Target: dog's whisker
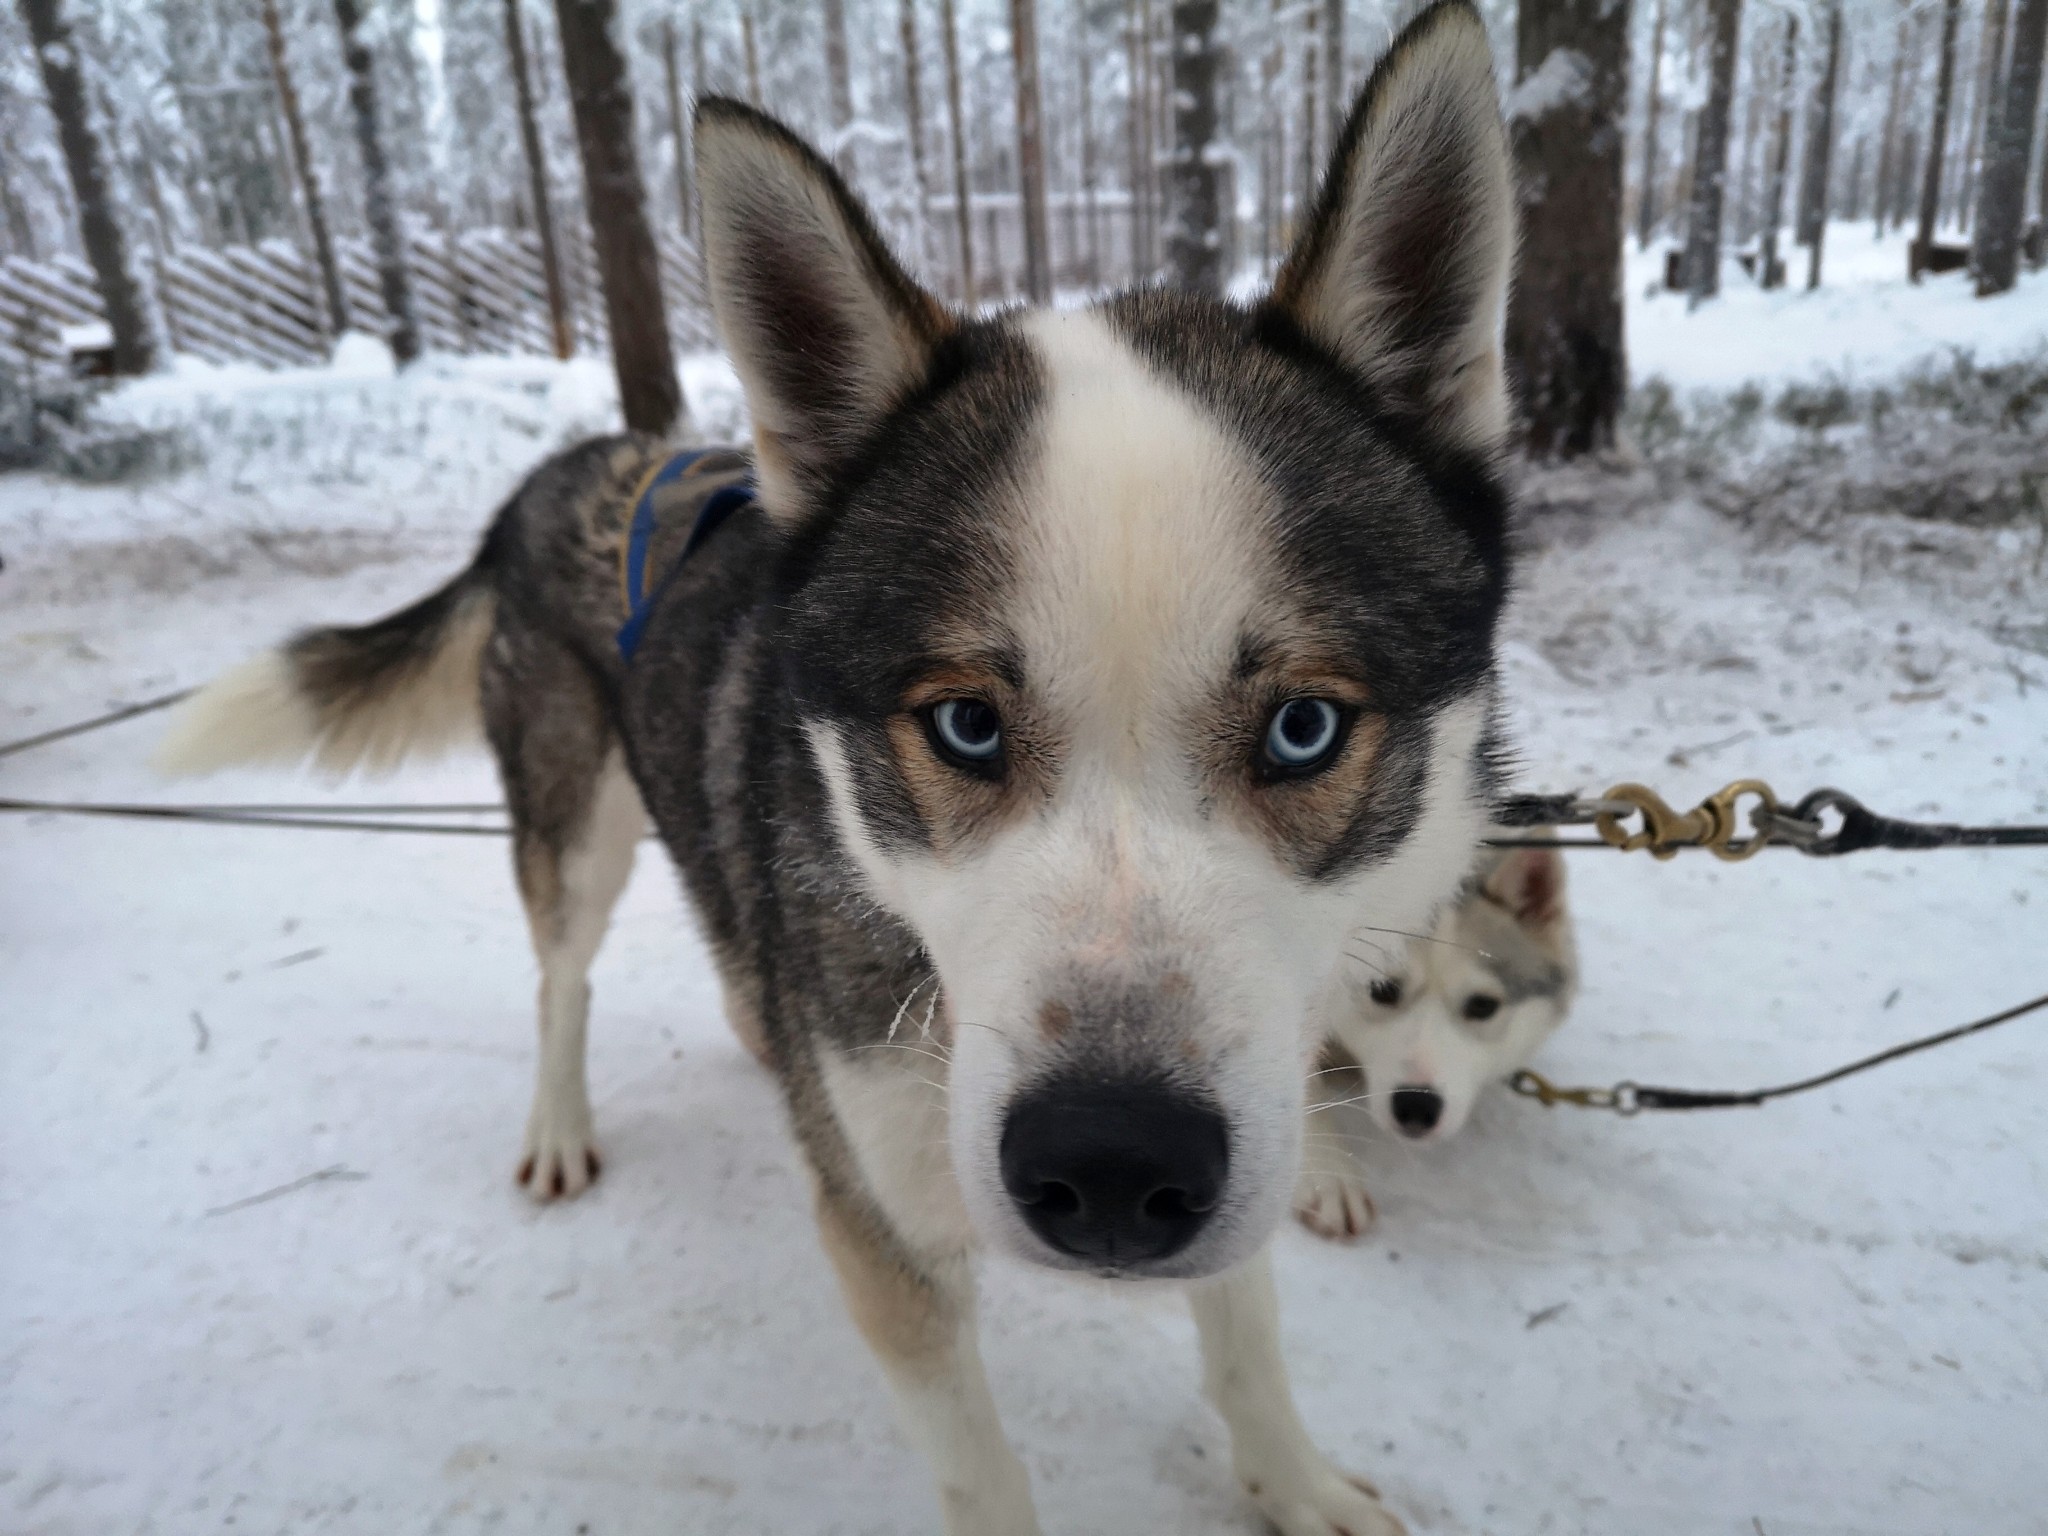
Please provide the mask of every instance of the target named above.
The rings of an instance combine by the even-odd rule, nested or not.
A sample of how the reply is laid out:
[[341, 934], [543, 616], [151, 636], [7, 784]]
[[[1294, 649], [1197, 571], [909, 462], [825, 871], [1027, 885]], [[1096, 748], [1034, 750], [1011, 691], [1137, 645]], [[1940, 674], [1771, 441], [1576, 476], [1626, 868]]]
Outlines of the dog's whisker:
[[1374, 932], [1401, 936], [1409, 939], [1467, 951], [1490, 960], [1497, 957], [1483, 948], [1436, 936], [1392, 928], [1377, 927], [1373, 925], [1358, 925], [1354, 932]]

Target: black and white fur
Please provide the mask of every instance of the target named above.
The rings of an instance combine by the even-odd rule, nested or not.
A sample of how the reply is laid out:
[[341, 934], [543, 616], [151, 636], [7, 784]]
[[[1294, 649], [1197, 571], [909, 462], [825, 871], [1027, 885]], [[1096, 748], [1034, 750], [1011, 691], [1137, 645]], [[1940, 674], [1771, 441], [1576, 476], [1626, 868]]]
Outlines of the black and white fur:
[[[501, 511], [470, 569], [415, 607], [364, 629], [314, 630], [198, 697], [166, 753], [180, 767], [262, 756], [378, 764], [480, 712], [504, 779], [541, 976], [541, 1072], [521, 1171], [536, 1195], [574, 1194], [599, 1168], [582, 1071], [590, 965], [649, 812], [705, 923], [735, 1023], [779, 1073], [847, 1299], [937, 1477], [950, 1532], [1018, 1536], [1037, 1531], [1024, 1466], [1006, 1444], [976, 1351], [971, 1255], [990, 1246], [1046, 1268], [1188, 1282], [1212, 1397], [1232, 1428], [1236, 1470], [1260, 1511], [1287, 1536], [1384, 1536], [1400, 1525], [1310, 1443], [1286, 1385], [1265, 1245], [1289, 1208], [1300, 1162], [1306, 1083], [1342, 995], [1345, 946], [1357, 923], [1420, 927], [1467, 869], [1490, 794], [1495, 625], [1506, 583], [1501, 314], [1513, 240], [1508, 161], [1483, 26], [1467, 0], [1442, 0], [1401, 33], [1356, 104], [1303, 237], [1265, 300], [1249, 307], [1141, 290], [1071, 313], [953, 314], [911, 281], [831, 168], [774, 122], [731, 101], [702, 104], [696, 137], [711, 296], [751, 408], [763, 511], [729, 522], [666, 590], [630, 668], [615, 654], [617, 550], [633, 486], [667, 449], [633, 437], [586, 444], [543, 465]], [[1203, 1190], [1161, 1187], [1172, 1244], [1046, 1237], [1056, 1179], [1020, 1195], [1010, 1159], [1026, 1109], [1142, 1161], [1146, 1116], [1209, 1127]], [[1342, 722], [1311, 772], [1277, 771], [1268, 754], [1275, 715], [1300, 700]], [[986, 764], [946, 756], [935, 720], [951, 704], [1000, 719], [1000, 751]]]

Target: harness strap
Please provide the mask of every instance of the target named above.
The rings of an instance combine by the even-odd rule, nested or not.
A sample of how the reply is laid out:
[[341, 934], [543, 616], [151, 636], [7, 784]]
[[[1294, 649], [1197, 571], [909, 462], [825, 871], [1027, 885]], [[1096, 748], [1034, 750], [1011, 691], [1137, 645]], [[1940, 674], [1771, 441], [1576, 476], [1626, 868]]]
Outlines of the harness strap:
[[662, 488], [699, 474], [713, 456], [726, 450], [705, 448], [682, 451], [649, 469], [635, 490], [633, 519], [621, 550], [620, 583], [625, 619], [615, 638], [623, 661], [631, 663], [658, 600], [683, 565], [736, 511], [755, 502], [756, 490], [752, 475], [715, 491], [701, 503], [684, 543], [672, 563], [650, 590], [647, 570], [651, 547], [659, 528], [655, 497]]

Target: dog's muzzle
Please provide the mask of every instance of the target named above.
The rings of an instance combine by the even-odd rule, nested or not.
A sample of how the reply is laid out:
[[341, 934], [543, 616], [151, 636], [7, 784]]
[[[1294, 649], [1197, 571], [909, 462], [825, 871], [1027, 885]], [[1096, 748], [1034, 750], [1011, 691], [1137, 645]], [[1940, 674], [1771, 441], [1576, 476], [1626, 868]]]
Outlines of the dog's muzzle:
[[999, 1152], [1003, 1185], [1027, 1226], [1052, 1249], [1103, 1270], [1128, 1270], [1168, 1258], [1187, 1247], [1207, 1223], [1222, 1197], [1228, 1168], [1230, 1136], [1225, 1121], [1216, 1107], [1171, 1086], [1155, 1083], [1054, 1080], [1036, 1085], [1013, 1103], [1006, 1117]]

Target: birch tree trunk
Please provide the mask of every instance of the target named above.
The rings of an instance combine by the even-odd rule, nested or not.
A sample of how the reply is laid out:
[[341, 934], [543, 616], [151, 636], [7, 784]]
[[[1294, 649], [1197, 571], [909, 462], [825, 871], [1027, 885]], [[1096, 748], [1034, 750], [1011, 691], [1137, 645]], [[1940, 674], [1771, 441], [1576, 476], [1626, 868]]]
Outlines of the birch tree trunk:
[[1172, 83], [1174, 111], [1171, 213], [1165, 252], [1167, 269], [1175, 284], [1189, 291], [1220, 298], [1223, 291], [1223, 243], [1218, 169], [1209, 156], [1217, 129], [1217, 44], [1218, 0], [1175, 0], [1172, 13]]
[[1809, 126], [1807, 171], [1812, 207], [1807, 288], [1811, 291], [1820, 285], [1828, 208], [1834, 134], [1834, 122], [1842, 40], [1842, 0], [1830, 0], [1827, 13], [1827, 38], [1825, 63]]
[[1611, 447], [1626, 384], [1623, 306], [1625, 119], [1628, 99], [1629, 7], [1614, 0], [1551, 0], [1519, 8], [1516, 38], [1516, 87], [1509, 97], [1509, 128], [1517, 174], [1522, 230], [1520, 275], [1510, 295], [1505, 336], [1509, 375], [1522, 408], [1524, 445], [1535, 458], [1569, 458]]
[[1694, 306], [1718, 294], [1729, 121], [1739, 40], [1742, 0], [1707, 0], [1712, 23], [1709, 92], [1700, 112], [1696, 132], [1685, 263], [1689, 303]]
[[1016, 100], [1019, 181], [1024, 245], [1026, 294], [1034, 304], [1050, 303], [1052, 295], [1045, 162], [1035, 0], [1010, 0], [1011, 34]]
[[336, 337], [348, 328], [348, 315], [346, 301], [317, 172], [310, 155], [299, 97], [289, 69], [285, 38], [276, 0], [262, 0], [262, 17], [273, 76], [286, 131], [322, 289], [329, 332]]
[[1782, 221], [1785, 186], [1788, 177], [1793, 120], [1793, 98], [1797, 56], [1798, 14], [1788, 12], [1776, 86], [1779, 104], [1771, 169], [1767, 187], [1759, 261], [1759, 282], [1766, 290], [1783, 286], [1784, 270], [1778, 249], [1778, 232]]
[[693, 234], [693, 199], [690, 181], [691, 153], [689, 125], [680, 80], [679, 43], [674, 17], [666, 17], [663, 23], [663, 56], [666, 94], [671, 122], [679, 228], [687, 238]]
[[1661, 66], [1664, 47], [1667, 0], [1657, 0], [1650, 48], [1645, 131], [1638, 207], [1637, 232], [1639, 250], [1647, 250], [1659, 215], [1659, 181], [1658, 140], [1661, 106]]
[[128, 235], [120, 221], [107, 153], [94, 124], [82, 59], [65, 12], [65, 0], [22, 0], [21, 9], [30, 33], [76, 203], [81, 239], [96, 279], [112, 335], [113, 369], [120, 376], [147, 373], [158, 365], [158, 346], [143, 285], [133, 266]]
[[634, 106], [627, 64], [616, 43], [616, 0], [556, 0], [556, 13], [584, 177], [585, 199], [605, 302], [613, 362], [627, 428], [664, 435], [676, 426], [684, 411], [665, 312], [656, 243], [647, 219], [646, 196], [634, 142]]
[[947, 93], [956, 211], [959, 298], [964, 308], [973, 309], [978, 301], [973, 249], [972, 216], [967, 163], [958, 34], [954, 0], [941, 0], [941, 21], [947, 80]]
[[503, 0], [508, 54], [513, 73], [523, 152], [527, 168], [531, 206], [540, 249], [554, 356], [565, 360], [574, 354], [574, 342], [550, 193], [544, 147], [538, 124], [520, 0]]
[[1917, 284], [1935, 238], [1953, 85], [1955, 46], [1961, 0], [1944, 0], [1940, 49], [1933, 112], [1920, 189], [1917, 229], [1909, 254], [1909, 277]]
[[365, 181], [365, 213], [376, 255], [381, 290], [391, 327], [388, 339], [395, 359], [401, 367], [416, 360], [422, 349], [407, 260], [407, 251], [383, 139], [372, 52], [363, 36], [364, 15], [359, 0], [333, 0], [348, 74], [350, 108]]
[[2044, 42], [2048, 42], [2048, 0], [2019, 0], [2012, 19], [2012, 51], [2002, 100], [1995, 108], [1997, 125], [1984, 173], [1973, 259], [1976, 296], [1989, 297], [2012, 290], [2017, 280], [2028, 168], [2042, 81]]

